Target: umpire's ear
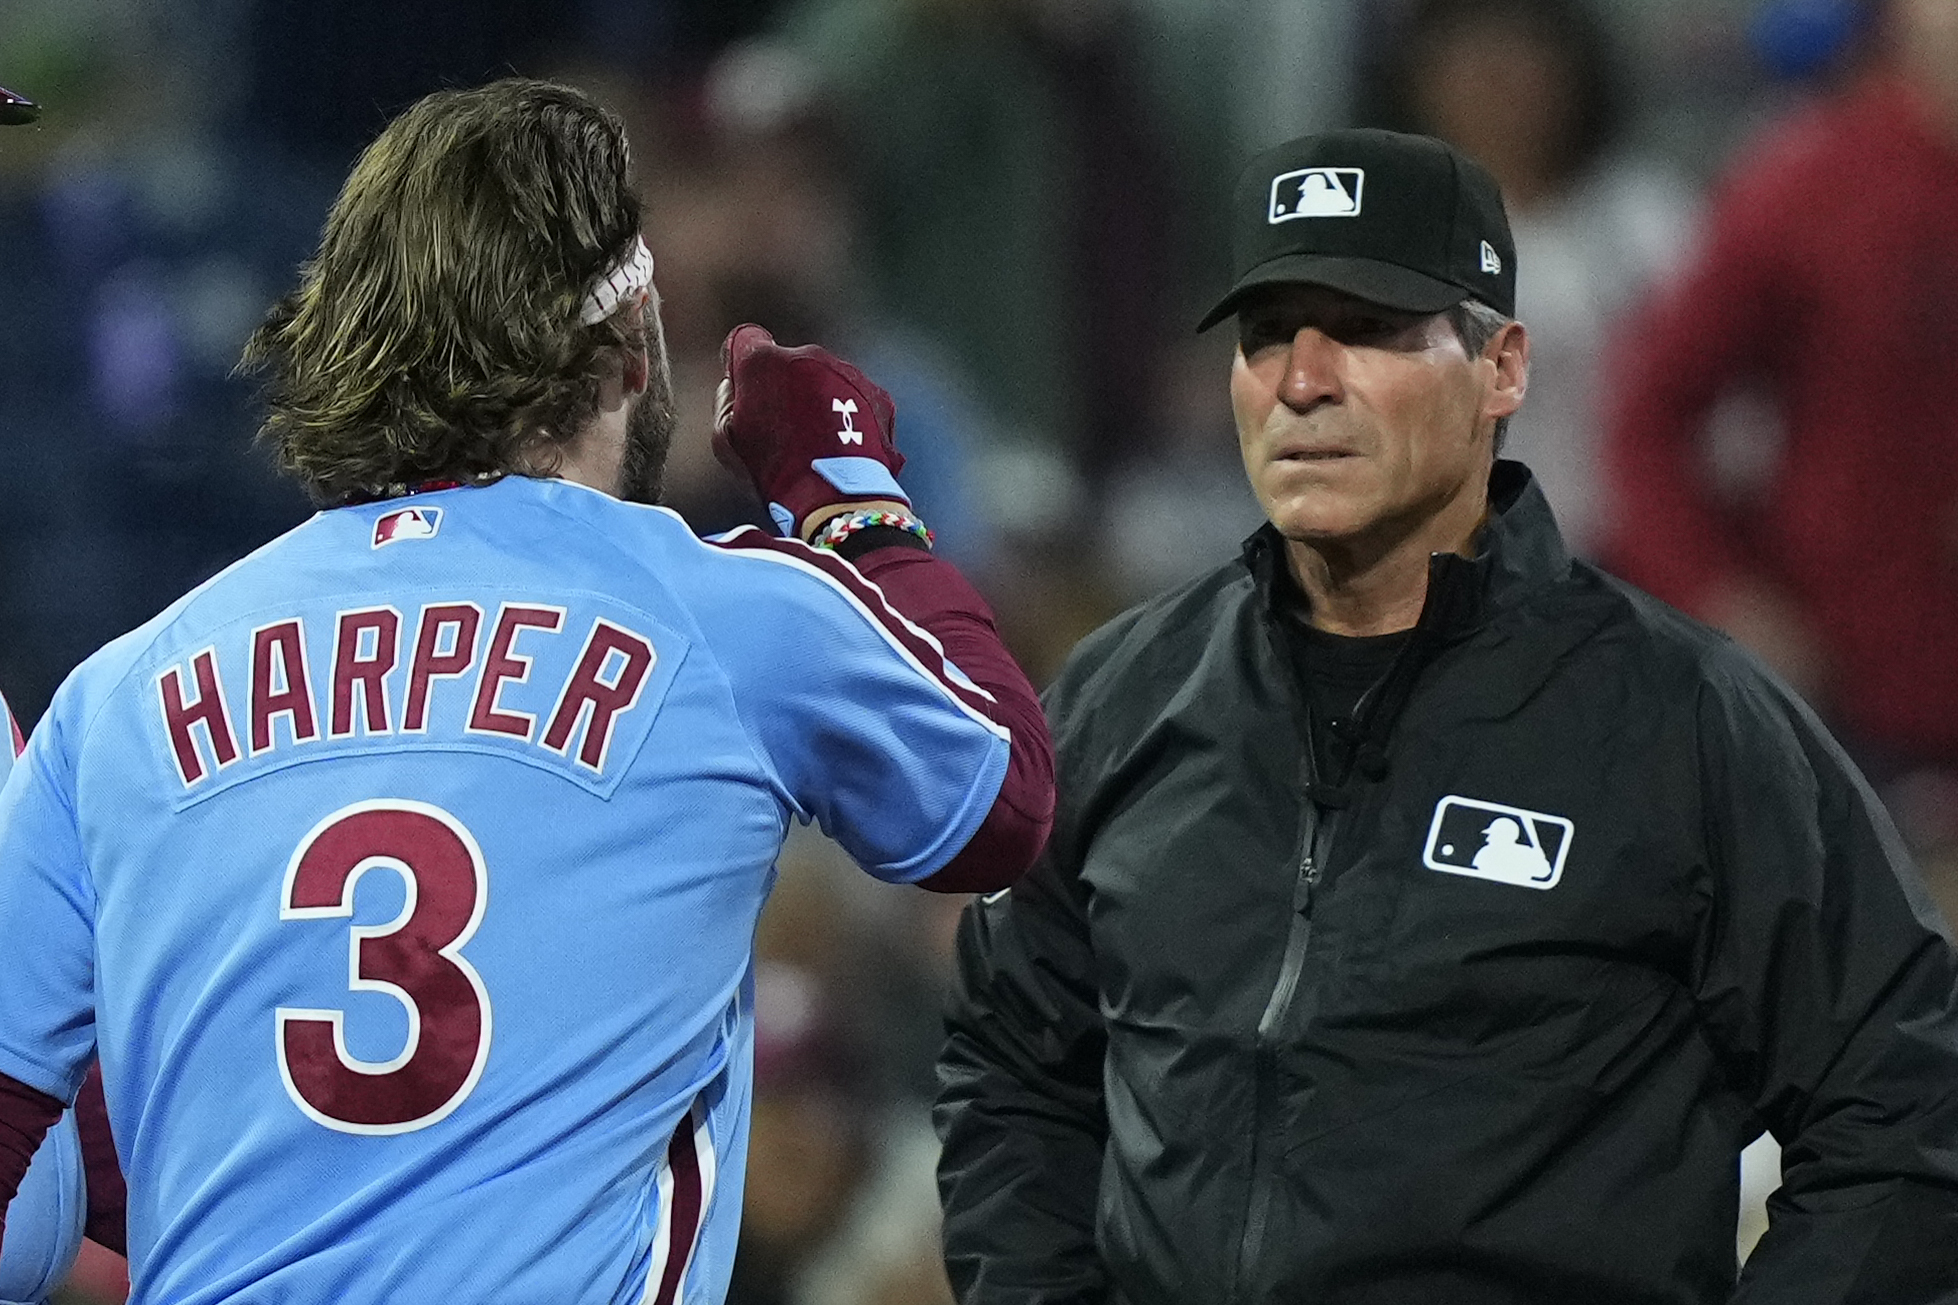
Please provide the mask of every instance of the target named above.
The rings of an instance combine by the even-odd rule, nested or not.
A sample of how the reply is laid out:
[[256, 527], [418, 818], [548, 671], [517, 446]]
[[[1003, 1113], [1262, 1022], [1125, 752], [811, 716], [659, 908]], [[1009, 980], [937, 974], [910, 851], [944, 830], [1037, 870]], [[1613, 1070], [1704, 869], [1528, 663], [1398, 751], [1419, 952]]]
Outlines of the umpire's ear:
[[1496, 421], [1509, 416], [1521, 407], [1527, 390], [1530, 349], [1530, 340], [1526, 329], [1520, 321], [1509, 321], [1484, 349], [1481, 359], [1494, 365], [1489, 387], [1485, 394], [1482, 416]]
[[622, 385], [626, 395], [639, 395], [648, 388], [650, 367], [648, 351], [643, 345], [623, 347], [622, 352]]

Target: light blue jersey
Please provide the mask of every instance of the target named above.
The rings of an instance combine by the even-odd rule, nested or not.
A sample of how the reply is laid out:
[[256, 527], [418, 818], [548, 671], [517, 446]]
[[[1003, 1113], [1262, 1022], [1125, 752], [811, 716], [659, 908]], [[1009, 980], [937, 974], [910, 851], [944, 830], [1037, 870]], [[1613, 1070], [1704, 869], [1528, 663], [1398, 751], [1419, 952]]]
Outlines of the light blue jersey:
[[83, 1161], [75, 1113], [71, 1110], [62, 1115], [37, 1151], [20, 1188], [7, 1210], [4, 1247], [0, 1252], [0, 1305], [31, 1305], [46, 1300], [73, 1267], [83, 1239], [87, 1213]]
[[[8, 1208], [4, 1244], [0, 1246], [0, 1305], [43, 1301], [64, 1278], [80, 1248], [86, 1216], [84, 1173], [74, 1112], [64, 1114], [39, 1148], [16, 1196]], [[14, 763], [21, 735], [5, 699], [0, 698], [0, 784], [4, 782]]]
[[752, 937], [789, 821], [814, 819], [876, 877], [906, 883], [934, 872], [962, 847], [989, 810], [1007, 768], [1008, 736], [981, 711], [983, 695], [844, 562], [755, 532], [702, 543], [676, 517], [559, 481], [510, 480], [323, 513], [249, 557], [83, 664], [58, 693], [0, 804], [0, 1071], [69, 1101], [99, 1048], [113, 1131], [128, 1175], [133, 1302], [717, 1302], [724, 1296], [740, 1215], [751, 1076]]

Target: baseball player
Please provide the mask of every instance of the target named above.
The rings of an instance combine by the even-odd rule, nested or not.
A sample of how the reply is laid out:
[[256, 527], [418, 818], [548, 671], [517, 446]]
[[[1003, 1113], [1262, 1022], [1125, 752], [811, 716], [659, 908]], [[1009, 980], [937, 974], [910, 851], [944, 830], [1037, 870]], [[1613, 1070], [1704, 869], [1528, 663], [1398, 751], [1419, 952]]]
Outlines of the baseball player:
[[[51, 1130], [35, 1156], [16, 1202], [20, 1212], [14, 1215], [12, 1232], [0, 1250], [0, 1301], [8, 1305], [41, 1300], [58, 1282], [72, 1260], [81, 1239], [82, 1169], [73, 1115], [69, 1113]], [[24, 745], [22, 734], [4, 698], [0, 700], [0, 781], [4, 781]], [[0, 104], [12, 98], [0, 89]]]
[[[85, 1201], [79, 1139], [72, 1111], [65, 1113], [37, 1149], [25, 1152], [34, 1158], [17, 1197], [10, 1232], [0, 1250], [0, 1302], [11, 1305], [42, 1300], [58, 1284], [72, 1262], [80, 1245]], [[16, 756], [24, 749], [24, 738], [4, 698], [0, 698], [0, 782], [11, 772]], [[0, 90], [0, 104], [12, 98]], [[18, 1164], [23, 1158], [17, 1154], [7, 1158]]]
[[[122, 1246], [122, 1182], [104, 1112], [99, 1070], [91, 1067], [74, 1110], [66, 1113], [48, 1132], [27, 1171], [12, 1207], [13, 1231], [0, 1251], [0, 1305], [42, 1301], [64, 1280], [75, 1261], [84, 1235], [120, 1253]], [[4, 781], [25, 744], [23, 733], [4, 698], [0, 698], [0, 781]], [[39, 119], [40, 106], [24, 96], [0, 86], [0, 126], [28, 125]]]
[[[54, 1288], [73, 1259], [81, 1238], [82, 1176], [79, 1142], [72, 1115], [66, 1115], [51, 1130], [39, 1150], [26, 1152], [35, 1159], [23, 1182], [12, 1236], [0, 1251], [0, 1304], [41, 1300]], [[0, 781], [4, 781], [25, 741], [5, 699], [0, 698]], [[0, 86], [0, 125], [24, 125], [38, 118], [38, 107], [25, 97]]]
[[[74, 1264], [85, 1236], [120, 1254], [123, 1249], [123, 1184], [107, 1122], [99, 1070], [91, 1068], [73, 1110], [64, 1113], [43, 1139], [7, 1212], [9, 1233], [0, 1249], [0, 1305], [22, 1305], [42, 1301], [66, 1278]], [[25, 745], [23, 733], [4, 698], [0, 699], [0, 782], [4, 782]], [[20, 1152], [12, 1158], [19, 1164], [26, 1153]]]
[[[102, 1111], [99, 1075], [92, 1073], [74, 1110], [63, 1113], [36, 1151], [19, 1151], [12, 1159], [19, 1164], [30, 1153], [33, 1158], [12, 1207], [11, 1233], [0, 1248], [0, 1305], [23, 1305], [44, 1300], [65, 1277], [76, 1259], [85, 1232], [118, 1249], [121, 1241], [114, 1229], [119, 1222], [120, 1180]], [[0, 696], [0, 784], [4, 782], [25, 745], [23, 734], [5, 699]], [[114, 1176], [97, 1187], [98, 1209], [90, 1207], [84, 1138], [86, 1132], [94, 1159]]]
[[58, 692], [0, 806], [0, 1158], [39, 1138], [98, 1052], [126, 1171], [133, 1302], [372, 1301], [708, 1302], [724, 1297], [741, 1209], [751, 1075], [753, 933], [789, 823], [814, 820], [880, 880], [959, 892], [1006, 884], [1039, 852], [1051, 813], [1051, 757], [1035, 696], [998, 641], [984, 603], [930, 547], [900, 485], [889, 398], [856, 369], [816, 348], [784, 349], [754, 326], [731, 335], [717, 448], [750, 477], [790, 539], [748, 530], [708, 543], [653, 505], [672, 418], [663, 342], [621, 125], [574, 90], [518, 80], [429, 96], [391, 123], [354, 167], [298, 290], [273, 310], [249, 354], [271, 377], [266, 435], [324, 509], [85, 662]]

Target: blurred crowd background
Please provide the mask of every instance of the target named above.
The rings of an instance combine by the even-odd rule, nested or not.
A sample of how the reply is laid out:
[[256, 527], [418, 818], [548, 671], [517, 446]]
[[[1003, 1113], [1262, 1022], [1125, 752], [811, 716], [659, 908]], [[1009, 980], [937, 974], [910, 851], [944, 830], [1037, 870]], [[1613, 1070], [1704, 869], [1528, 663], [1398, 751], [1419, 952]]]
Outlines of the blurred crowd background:
[[[745, 319], [846, 353], [893, 393], [920, 511], [994, 602], [1010, 645], [1043, 684], [1080, 636], [1125, 606], [1228, 558], [1260, 519], [1238, 461], [1227, 396], [1232, 333], [1190, 329], [1228, 279], [1224, 197], [1242, 158], [1289, 135], [1330, 125], [1387, 125], [1447, 136], [1490, 167], [1503, 185], [1519, 243], [1520, 314], [1534, 334], [1532, 390], [1509, 447], [1537, 471], [1573, 545], [1752, 643], [1831, 720], [1887, 798], [1949, 911], [1958, 899], [1958, 342], [1958, 0], [598, 0], [0, 0], [0, 82], [45, 105], [40, 124], [0, 135], [0, 686], [30, 723], [75, 662], [311, 510], [254, 445], [254, 394], [232, 374], [244, 338], [308, 253], [346, 167], [387, 118], [425, 91], [515, 72], [574, 82], [621, 113], [633, 137], [682, 413], [669, 497], [703, 533], [766, 517], [710, 456], [708, 433], [721, 337]], [[958, 901], [878, 887], [813, 836], [794, 843], [759, 940], [759, 1094], [735, 1305], [932, 1305], [949, 1299], [938, 1264], [927, 1100]], [[91, 1257], [67, 1299], [116, 1299], [116, 1265]]]

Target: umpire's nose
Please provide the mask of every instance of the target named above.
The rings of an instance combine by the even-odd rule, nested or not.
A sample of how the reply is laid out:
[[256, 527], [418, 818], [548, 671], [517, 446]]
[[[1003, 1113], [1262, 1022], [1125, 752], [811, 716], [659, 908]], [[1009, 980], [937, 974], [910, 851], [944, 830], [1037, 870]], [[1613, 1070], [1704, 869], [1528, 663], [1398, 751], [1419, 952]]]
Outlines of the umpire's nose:
[[1278, 389], [1278, 400], [1297, 412], [1305, 413], [1323, 402], [1340, 402], [1343, 398], [1343, 379], [1344, 347], [1315, 326], [1304, 326], [1293, 337], [1285, 373]]

